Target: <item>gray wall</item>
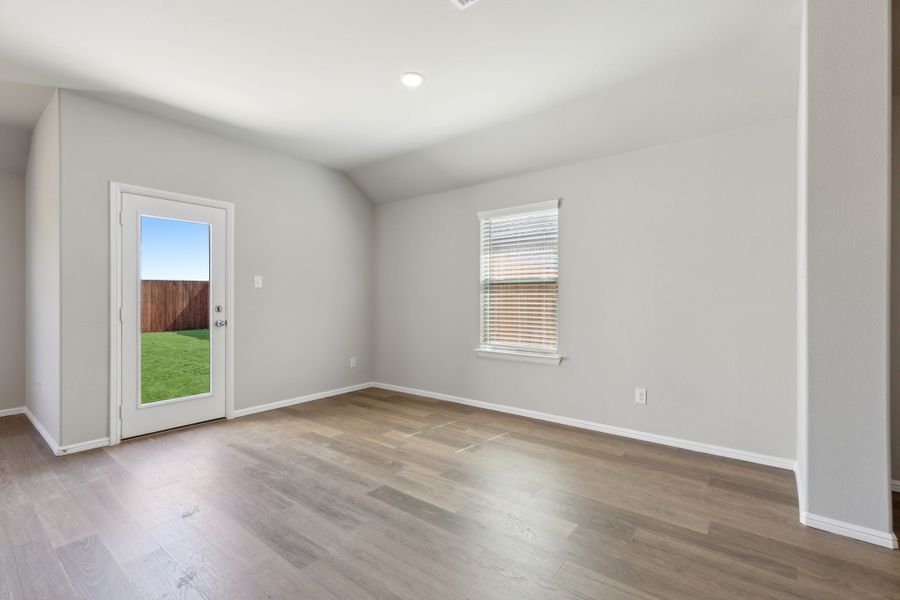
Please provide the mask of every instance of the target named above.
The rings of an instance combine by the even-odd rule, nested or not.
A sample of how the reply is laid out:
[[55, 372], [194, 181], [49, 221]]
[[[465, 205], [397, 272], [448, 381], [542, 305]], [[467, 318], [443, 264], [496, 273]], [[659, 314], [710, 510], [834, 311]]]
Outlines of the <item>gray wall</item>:
[[892, 531], [889, 485], [889, 381], [890, 127], [890, 0], [808, 0], [806, 7], [805, 103], [801, 101], [801, 179], [805, 180], [806, 244], [808, 399], [800, 399], [806, 417], [800, 431], [805, 429], [807, 505], [808, 513], [884, 532]]
[[[376, 213], [376, 376], [379, 381], [786, 458], [795, 457], [795, 389], [796, 121], [783, 119], [698, 139], [637, 151], [412, 200], [378, 205]], [[473, 352], [478, 342], [478, 211], [560, 197], [560, 348], [566, 360], [558, 367], [477, 358]], [[633, 403], [633, 387], [648, 387], [649, 402], [645, 407]]]
[[59, 97], [55, 93], [33, 131], [26, 178], [26, 405], [34, 416], [58, 443], [60, 438], [60, 318], [61, 300], [60, 277], [60, 140]]
[[[372, 377], [372, 205], [345, 176], [328, 169], [64, 90], [61, 94], [62, 136], [62, 296], [62, 341], [63, 445], [105, 437], [108, 429], [108, 342], [109, 180], [113, 180], [233, 202], [236, 208], [235, 406], [239, 409], [369, 381]], [[264, 276], [264, 289], [253, 289], [254, 274]], [[359, 368], [349, 370], [349, 356], [359, 356]]]
[[25, 275], [25, 181], [23, 176], [0, 172], [0, 322], [3, 332], [0, 336], [0, 410], [21, 407], [25, 405]]
[[32, 128], [18, 124], [0, 123], [0, 172], [5, 173], [22, 174], [26, 173], [28, 154], [32, 132]]

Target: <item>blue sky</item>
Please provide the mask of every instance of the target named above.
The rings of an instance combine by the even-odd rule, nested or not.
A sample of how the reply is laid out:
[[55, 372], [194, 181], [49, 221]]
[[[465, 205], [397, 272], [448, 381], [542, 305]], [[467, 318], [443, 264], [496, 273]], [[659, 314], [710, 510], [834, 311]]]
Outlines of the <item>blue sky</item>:
[[209, 277], [209, 226], [205, 224], [141, 216], [141, 279], [146, 280], [184, 280], [207, 281]]

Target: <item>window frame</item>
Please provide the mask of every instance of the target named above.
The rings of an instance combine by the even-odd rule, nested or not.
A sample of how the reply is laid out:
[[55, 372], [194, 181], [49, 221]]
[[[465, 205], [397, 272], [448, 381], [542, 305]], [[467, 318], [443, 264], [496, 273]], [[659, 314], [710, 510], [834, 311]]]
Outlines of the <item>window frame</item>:
[[[522, 362], [553, 365], [559, 365], [563, 358], [559, 351], [559, 275], [558, 266], [555, 281], [557, 288], [557, 311], [556, 348], [545, 352], [524, 346], [492, 345], [485, 343], [484, 334], [485, 328], [484, 287], [481, 278], [481, 267], [479, 267], [479, 345], [475, 350], [476, 355], [481, 358], [512, 360]], [[550, 210], [559, 210], [561, 201], [557, 199], [478, 212], [477, 216], [479, 224], [479, 264], [483, 264], [484, 256], [484, 248], [482, 234], [483, 221], [487, 219]], [[559, 215], [557, 211], [557, 236], [559, 231]], [[559, 259], [559, 250], [557, 246], [557, 264]]]

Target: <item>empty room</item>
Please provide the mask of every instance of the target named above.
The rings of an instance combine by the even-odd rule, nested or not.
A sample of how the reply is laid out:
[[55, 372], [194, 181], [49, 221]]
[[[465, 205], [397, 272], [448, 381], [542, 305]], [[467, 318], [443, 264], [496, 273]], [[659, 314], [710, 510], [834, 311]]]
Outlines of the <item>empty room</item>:
[[523, 600], [900, 600], [900, 182], [900, 122], [900, 50], [891, 0], [262, 0], [256, 1], [0, 0], [0, 600], [78, 599]]

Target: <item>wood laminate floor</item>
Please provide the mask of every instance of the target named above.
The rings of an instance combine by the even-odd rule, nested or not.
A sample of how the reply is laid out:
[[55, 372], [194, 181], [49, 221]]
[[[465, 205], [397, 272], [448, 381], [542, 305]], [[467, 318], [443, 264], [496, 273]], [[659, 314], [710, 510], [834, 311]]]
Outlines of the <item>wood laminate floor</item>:
[[56, 458], [22, 415], [0, 419], [0, 598], [142, 598], [438, 599], [585, 599], [612, 600], [777, 598], [829, 600], [900, 598], [900, 554], [798, 525], [794, 480], [791, 473], [417, 397], [372, 389], [281, 410], [137, 439], [116, 447]]

